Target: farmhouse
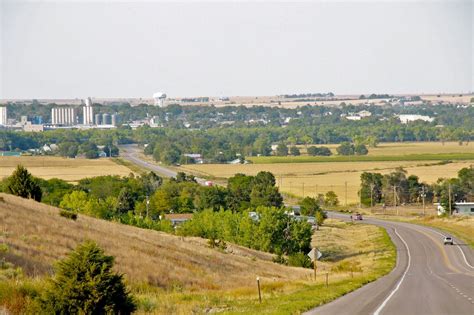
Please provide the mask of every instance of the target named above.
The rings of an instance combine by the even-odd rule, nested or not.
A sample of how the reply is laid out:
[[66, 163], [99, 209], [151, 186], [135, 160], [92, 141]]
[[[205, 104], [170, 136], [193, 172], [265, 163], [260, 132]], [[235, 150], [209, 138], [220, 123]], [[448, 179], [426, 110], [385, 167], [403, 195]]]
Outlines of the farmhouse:
[[[453, 214], [458, 215], [474, 215], [474, 202], [457, 202], [456, 204], [455, 202], [455, 207], [453, 210]], [[438, 215], [440, 215], [444, 214], [446, 210], [445, 210], [443, 206], [438, 203], [436, 203]]]

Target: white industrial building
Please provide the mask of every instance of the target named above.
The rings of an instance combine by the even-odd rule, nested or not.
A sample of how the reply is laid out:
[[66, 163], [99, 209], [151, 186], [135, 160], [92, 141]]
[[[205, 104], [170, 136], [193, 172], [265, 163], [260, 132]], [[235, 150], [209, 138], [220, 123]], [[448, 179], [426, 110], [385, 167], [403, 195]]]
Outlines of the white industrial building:
[[83, 124], [86, 125], [93, 125], [94, 123], [94, 114], [93, 112], [92, 101], [90, 97], [85, 100], [85, 105], [83, 108]]
[[164, 107], [165, 105], [164, 100], [165, 102], [166, 97], [167, 97], [165, 93], [159, 92], [153, 94], [154, 104], [155, 106]]
[[401, 114], [403, 115], [399, 115], [400, 122], [404, 124], [408, 124], [406, 123], [411, 122], [418, 120], [424, 121], [427, 122], [431, 122], [435, 119], [429, 116], [414, 114]]
[[0, 107], [0, 125], [7, 125], [7, 107]]
[[75, 110], [74, 108], [64, 107], [55, 107], [51, 109], [51, 121], [52, 125], [61, 125], [68, 126], [73, 125], [76, 123], [75, 114]]

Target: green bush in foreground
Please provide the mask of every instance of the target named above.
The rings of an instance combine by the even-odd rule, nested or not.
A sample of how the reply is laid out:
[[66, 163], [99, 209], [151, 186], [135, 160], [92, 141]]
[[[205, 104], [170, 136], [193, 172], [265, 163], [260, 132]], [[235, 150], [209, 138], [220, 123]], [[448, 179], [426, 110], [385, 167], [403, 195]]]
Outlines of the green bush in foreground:
[[94, 242], [88, 241], [80, 245], [63, 260], [56, 265], [56, 273], [52, 280], [49, 288], [47, 289], [41, 302], [46, 313], [67, 314], [131, 314], [136, 308], [135, 304], [124, 284], [122, 275], [112, 272], [114, 260], [112, 256], [105, 255], [103, 250]]

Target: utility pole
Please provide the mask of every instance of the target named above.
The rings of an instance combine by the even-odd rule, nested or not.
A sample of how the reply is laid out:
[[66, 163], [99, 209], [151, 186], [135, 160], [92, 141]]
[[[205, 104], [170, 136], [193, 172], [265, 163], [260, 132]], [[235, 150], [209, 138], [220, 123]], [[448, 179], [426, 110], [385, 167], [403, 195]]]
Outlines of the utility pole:
[[451, 185], [449, 182], [448, 187], [448, 194], [449, 210], [449, 215], [452, 215], [452, 211], [451, 198]]
[[423, 216], [425, 216], [425, 199], [426, 195], [425, 190], [425, 186], [422, 186], [422, 194], [421, 194], [423, 206]]
[[374, 185], [372, 182], [370, 185], [371, 189], [370, 194], [371, 192], [371, 207], [373, 207], [373, 193]]
[[347, 206], [347, 181], [345, 181], [345, 206]]
[[399, 211], [397, 207], [397, 202], [396, 197], [397, 199], [396, 192], [396, 186], [393, 186], [393, 191], [394, 205], [397, 211], [397, 217], [399, 213]]

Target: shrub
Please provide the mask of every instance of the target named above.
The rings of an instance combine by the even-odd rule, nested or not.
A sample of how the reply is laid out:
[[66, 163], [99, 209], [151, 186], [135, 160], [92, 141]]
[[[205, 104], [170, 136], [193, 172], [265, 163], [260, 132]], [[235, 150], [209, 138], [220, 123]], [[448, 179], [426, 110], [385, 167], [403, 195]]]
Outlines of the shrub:
[[45, 293], [41, 301], [46, 312], [60, 314], [131, 314], [136, 308], [135, 303], [125, 286], [123, 279], [123, 275], [112, 272], [114, 261], [114, 257], [105, 255], [103, 250], [91, 240], [79, 245], [75, 250], [70, 253], [66, 259], [59, 261], [55, 267], [55, 275]]
[[61, 214], [59, 215], [68, 219], [75, 220], [73, 221], [77, 220], [78, 215], [76, 215], [78, 214], [67, 210], [61, 210], [59, 214]]
[[325, 195], [325, 205], [332, 206], [336, 206], [340, 203], [339, 202], [338, 198], [334, 191], [328, 191]]
[[295, 146], [292, 146], [290, 149], [290, 154], [294, 156], [299, 156], [301, 154], [299, 148]]
[[332, 155], [332, 153], [328, 147], [321, 146], [321, 147], [312, 146], [307, 149], [307, 151], [308, 155], [313, 156], [328, 156]]
[[288, 265], [290, 266], [299, 267], [310, 268], [312, 267], [312, 263], [310, 258], [305, 254], [301, 252], [300, 252], [289, 255], [288, 260]]

